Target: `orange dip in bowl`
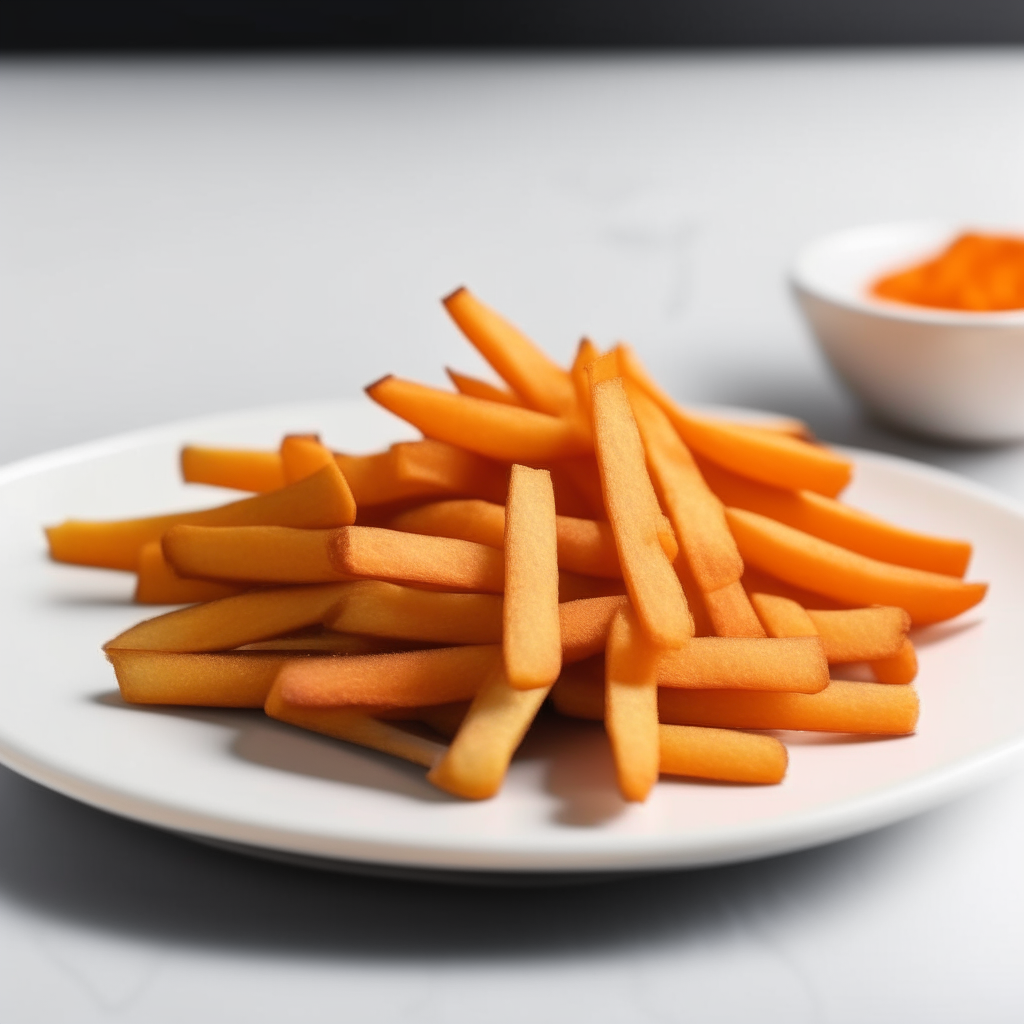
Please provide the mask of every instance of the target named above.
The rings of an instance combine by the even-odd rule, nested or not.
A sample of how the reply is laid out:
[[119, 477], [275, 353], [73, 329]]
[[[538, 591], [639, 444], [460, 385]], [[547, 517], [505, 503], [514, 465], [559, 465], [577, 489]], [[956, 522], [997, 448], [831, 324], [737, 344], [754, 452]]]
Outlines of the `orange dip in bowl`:
[[991, 312], [1024, 309], [1024, 238], [965, 232], [934, 258], [876, 280], [869, 290], [874, 297], [926, 307], [981, 312]]

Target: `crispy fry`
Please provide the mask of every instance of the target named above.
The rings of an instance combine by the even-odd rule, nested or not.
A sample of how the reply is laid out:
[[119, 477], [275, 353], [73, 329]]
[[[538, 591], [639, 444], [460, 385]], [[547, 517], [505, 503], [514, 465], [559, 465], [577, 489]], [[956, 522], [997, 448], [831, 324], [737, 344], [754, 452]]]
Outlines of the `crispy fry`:
[[906, 634], [910, 627], [910, 617], [901, 607], [876, 607], [833, 611], [811, 610], [806, 613], [821, 636], [827, 657], [830, 662], [873, 661], [897, 657], [906, 644]]
[[583, 660], [601, 652], [605, 649], [608, 633], [616, 613], [627, 604], [627, 598], [623, 595], [567, 601], [559, 605], [560, 632], [563, 664]]
[[662, 687], [697, 689], [771, 690], [811, 693], [818, 692], [828, 684], [828, 668], [820, 638], [804, 637], [785, 639], [717, 637], [695, 637], [684, 648], [668, 652], [659, 664], [658, 680]]
[[659, 772], [659, 745], [657, 701], [659, 664], [664, 652], [653, 644], [632, 608], [626, 604], [617, 611], [609, 633], [606, 652], [605, 703], [604, 720], [615, 761], [616, 773], [621, 794], [626, 800], [643, 802], [656, 782]]
[[548, 471], [514, 465], [511, 470], [505, 518], [504, 550], [505, 576], [502, 643], [506, 682], [514, 689], [529, 689], [552, 686], [561, 669], [558, 566], [554, 495]]
[[462, 446], [483, 456], [508, 462], [536, 463], [586, 454], [590, 441], [579, 429], [578, 422], [525, 408], [447, 392], [389, 376], [365, 388], [373, 400], [419, 429], [428, 437]]
[[503, 388], [475, 378], [456, 372], [450, 368], [446, 368], [446, 373], [459, 393], [473, 397], [481, 398], [506, 404], [522, 406], [524, 402], [511, 389]]
[[715, 634], [719, 636], [750, 637], [762, 637], [766, 634], [745, 590], [741, 582], [737, 581], [718, 589], [703, 592], [704, 603]]
[[433, 592], [394, 584], [378, 580], [361, 580], [349, 587], [324, 622], [329, 628], [343, 632], [451, 644], [494, 644], [500, 642], [502, 627], [502, 597], [493, 594]]
[[429, 768], [443, 755], [445, 748], [441, 744], [406, 731], [385, 721], [381, 721], [362, 711], [345, 708], [309, 708], [292, 706], [283, 699], [280, 685], [275, 685], [268, 694], [264, 708], [266, 714], [270, 717], [304, 729], [380, 751]]
[[[503, 506], [475, 499], [436, 502], [400, 513], [389, 522], [390, 529], [472, 541], [494, 547], [502, 547], [504, 540], [505, 511]], [[564, 516], [556, 516], [556, 528], [559, 567], [583, 574], [611, 578], [621, 578], [614, 538], [609, 524], [595, 520]]]
[[895, 655], [887, 658], [874, 659], [869, 662], [872, 672], [879, 683], [890, 684], [907, 684], [913, 681], [917, 675], [918, 665], [915, 648], [913, 644], [909, 638], [904, 638], [902, 645]]
[[270, 451], [223, 449], [189, 445], [182, 448], [180, 459], [182, 476], [184, 481], [259, 493], [276, 490], [286, 486], [279, 453]]
[[896, 526], [823, 495], [808, 491], [787, 490], [739, 476], [707, 460], [699, 459], [699, 465], [710, 487], [726, 505], [761, 514], [822, 539], [875, 559], [912, 568], [961, 577], [965, 574], [971, 555], [971, 545], [966, 542], [923, 534]]
[[623, 373], [634, 381], [663, 409], [686, 444], [696, 452], [736, 473], [779, 487], [809, 490], [835, 497], [849, 482], [852, 468], [850, 462], [820, 446], [809, 444], [783, 433], [735, 424], [686, 412], [681, 408], [650, 378], [629, 346], [620, 344], [617, 349]]
[[[662, 723], [720, 728], [813, 731], [885, 735], [904, 735], [914, 732], [920, 705], [913, 687], [831, 680], [825, 689], [815, 694], [751, 691], [658, 689], [659, 719]], [[604, 714], [604, 687], [599, 675], [582, 671], [586, 662], [564, 673], [553, 689], [551, 698], [557, 711], [570, 717], [601, 720]]]
[[159, 538], [172, 526], [182, 524], [214, 526], [275, 525], [314, 529], [345, 525], [355, 520], [355, 504], [342, 473], [333, 464], [290, 486], [212, 509], [138, 519], [107, 522], [70, 521], [46, 529], [51, 557], [58, 561], [135, 571], [140, 547]]
[[169, 563], [181, 576], [218, 580], [233, 580], [269, 584], [293, 584], [331, 582], [354, 578], [337, 571], [332, 565], [328, 550], [332, 534], [331, 530], [310, 530], [270, 526], [215, 527], [182, 525], [170, 528], [162, 539], [163, 551]]
[[321, 443], [317, 435], [286, 435], [282, 441], [280, 448], [281, 465], [286, 484], [294, 483], [309, 476], [336, 461], [333, 453]]
[[118, 649], [108, 648], [105, 653], [114, 668], [122, 698], [129, 703], [248, 708], [261, 708], [279, 670], [295, 653], [266, 652], [196, 653]]
[[465, 288], [459, 288], [443, 300], [446, 309], [462, 332], [500, 376], [529, 408], [555, 416], [566, 414], [575, 408], [575, 392], [569, 375], [517, 329], [480, 301]]
[[[618, 553], [624, 581], [633, 606], [650, 639], [660, 647], [677, 647], [693, 634], [693, 624], [680, 583], [658, 537], [661, 515], [645, 463], [642, 443], [620, 378], [612, 378], [594, 383], [592, 394], [596, 448], [606, 506]], [[592, 370], [600, 366], [602, 359], [590, 365]]]
[[136, 588], [133, 601], [140, 604], [187, 604], [214, 600], [243, 592], [246, 587], [206, 580], [187, 579], [178, 575], [164, 557], [159, 540], [143, 545], [139, 553]]
[[659, 728], [660, 770], [662, 774], [685, 776], [748, 784], [776, 784], [782, 781], [788, 765], [788, 754], [784, 745], [776, 738], [727, 729], [661, 724]]
[[503, 665], [498, 663], [473, 699], [446, 754], [426, 776], [434, 785], [455, 795], [470, 799], [486, 799], [496, 794], [502, 784], [512, 758], [550, 690], [549, 686], [523, 690], [511, 687], [505, 678]]
[[884, 563], [849, 551], [755, 513], [729, 508], [727, 517], [745, 561], [788, 582], [817, 591], [845, 602], [862, 605], [881, 604], [905, 608], [916, 626], [931, 623], [958, 615], [981, 601], [987, 589], [986, 584], [966, 583], [957, 578]]
[[120, 634], [104, 646], [105, 651], [125, 649], [179, 652], [221, 651], [288, 633], [321, 622], [342, 595], [347, 583], [253, 591], [192, 607], [176, 610], [141, 622]]
[[373, 706], [384, 708], [412, 708], [472, 699], [489, 673], [500, 660], [500, 648], [496, 645], [473, 645], [329, 659], [294, 659], [283, 667], [278, 678], [282, 699], [291, 705], [309, 707]]

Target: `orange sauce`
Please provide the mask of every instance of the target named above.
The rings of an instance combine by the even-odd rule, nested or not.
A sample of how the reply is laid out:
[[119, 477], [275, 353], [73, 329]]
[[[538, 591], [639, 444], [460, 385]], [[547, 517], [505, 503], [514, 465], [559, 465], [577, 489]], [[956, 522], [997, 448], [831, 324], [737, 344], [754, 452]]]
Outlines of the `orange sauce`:
[[965, 233], [956, 238], [945, 250], [929, 260], [878, 279], [871, 287], [871, 295], [889, 300], [935, 308], [986, 312], [1024, 309], [1024, 238], [973, 233]]

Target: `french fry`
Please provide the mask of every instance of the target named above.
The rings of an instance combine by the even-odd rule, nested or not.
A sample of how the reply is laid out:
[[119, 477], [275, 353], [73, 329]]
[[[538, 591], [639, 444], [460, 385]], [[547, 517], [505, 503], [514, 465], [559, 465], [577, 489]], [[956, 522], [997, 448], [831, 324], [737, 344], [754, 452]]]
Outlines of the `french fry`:
[[987, 589], [986, 584], [966, 583], [957, 578], [880, 562], [847, 550], [755, 513], [729, 508], [727, 517], [745, 561], [783, 580], [856, 605], [884, 604], [905, 608], [915, 625], [934, 623], [960, 614], [981, 601]]
[[[625, 583], [633, 608], [652, 642], [661, 647], [677, 647], [693, 634], [693, 624], [680, 583], [658, 537], [661, 521], [660, 509], [646, 468], [642, 443], [620, 377], [595, 381], [592, 391], [595, 443], [605, 501]], [[603, 360], [591, 364], [592, 372]]]
[[828, 685], [828, 666], [819, 637], [801, 637], [785, 639], [718, 637], [694, 637], [683, 649], [667, 651], [659, 665], [658, 680], [661, 687], [696, 689], [771, 690], [813, 693], [821, 691]]
[[502, 597], [493, 594], [433, 592], [376, 580], [361, 580], [349, 587], [325, 621], [328, 628], [342, 632], [450, 644], [494, 644], [500, 642], [502, 627]]
[[353, 578], [335, 570], [331, 563], [328, 550], [332, 534], [331, 530], [310, 530], [270, 526], [214, 527], [183, 525], [168, 529], [161, 543], [168, 562], [180, 576], [203, 579], [241, 581], [266, 584], [303, 584], [340, 581]]
[[500, 661], [500, 647], [496, 645], [474, 645], [328, 659], [298, 658], [290, 661], [281, 668], [278, 678], [282, 700], [291, 705], [305, 707], [373, 706], [383, 708], [412, 708], [472, 699], [485, 679]]
[[428, 780], [445, 791], [467, 799], [486, 799], [496, 794], [500, 788], [514, 754], [547, 696], [550, 687], [537, 687], [525, 690], [512, 688], [505, 677], [503, 664], [498, 663], [474, 698], [444, 756], [427, 775]]
[[715, 591], [739, 581], [743, 573], [743, 563], [726, 521], [722, 503], [708, 488], [693, 458], [661, 408], [638, 386], [627, 380], [626, 389], [643, 442], [652, 481], [671, 522], [695, 579], [703, 592]]
[[746, 637], [762, 637], [766, 634], [759, 619], [741, 582], [737, 581], [718, 589], [702, 592], [704, 604], [716, 635], [721, 636]]
[[385, 721], [381, 721], [362, 711], [345, 708], [308, 708], [291, 706], [282, 698], [280, 686], [275, 686], [268, 694], [264, 708], [268, 716], [300, 728], [383, 752], [429, 768], [444, 754], [444, 746], [429, 739], [415, 735]]
[[750, 600], [769, 636], [776, 638], [815, 636], [820, 636], [819, 631], [807, 610], [796, 601], [778, 595], [761, 593], [751, 593]]
[[458, 392], [465, 395], [489, 400], [511, 405], [523, 405], [522, 400], [512, 391], [457, 372], [447, 367], [446, 372]]
[[514, 689], [550, 688], [561, 670], [561, 653], [557, 543], [554, 495], [549, 472], [514, 464], [511, 470], [505, 517], [504, 549], [505, 571], [502, 644], [506, 682]]
[[[662, 723], [716, 728], [814, 731], [876, 735], [905, 735], [913, 732], [916, 727], [919, 709], [918, 696], [912, 687], [837, 680], [831, 680], [826, 689], [814, 694], [784, 692], [672, 689], [661, 687], [658, 694], [659, 718]], [[600, 721], [604, 715], [604, 683], [593, 671], [583, 671], [590, 663], [582, 663], [565, 672], [552, 690], [552, 701], [557, 711], [565, 716]]]
[[832, 663], [865, 661], [874, 661], [896, 657], [905, 648], [907, 632], [910, 626], [910, 617], [902, 608], [877, 606], [877, 607], [832, 611], [810, 609], [807, 613], [822, 639], [827, 659]]
[[281, 465], [286, 484], [294, 483], [309, 476], [329, 465], [335, 463], [335, 458], [332, 452], [322, 444], [317, 435], [286, 435], [282, 441], [280, 448]]
[[120, 649], [107, 648], [106, 655], [113, 666], [122, 698], [129, 703], [244, 708], [261, 708], [278, 672], [287, 661], [296, 657], [295, 652], [194, 653]]
[[468, 711], [469, 703], [465, 702], [456, 702], [448, 704], [420, 708], [415, 711], [415, 720], [425, 724], [437, 733], [450, 741], [457, 733]]
[[512, 390], [530, 408], [556, 417], [572, 411], [576, 405], [574, 388], [570, 376], [524, 335], [494, 311], [481, 302], [465, 288], [459, 288], [443, 300], [445, 308], [462, 332]]
[[139, 555], [134, 602], [141, 604], [188, 604], [214, 600], [243, 592], [245, 587], [206, 580], [187, 579], [178, 575], [163, 556], [160, 541], [154, 541], [142, 546]]
[[694, 451], [736, 473], [779, 487], [811, 490], [834, 498], [848, 483], [851, 476], [851, 463], [825, 448], [807, 443], [783, 433], [735, 424], [686, 412], [675, 403], [650, 377], [628, 345], [618, 345], [617, 350], [623, 373], [636, 383], [663, 409], [686, 444]]
[[179, 457], [183, 481], [259, 493], [276, 490], [286, 486], [279, 452], [251, 450], [221, 449], [190, 445], [183, 448]]
[[776, 578], [750, 565], [746, 565], [742, 583], [749, 596], [758, 593], [774, 595], [788, 598], [806, 609], [836, 610], [850, 607], [849, 603], [840, 602], [821, 594], [792, 585]]
[[144, 544], [157, 540], [172, 526], [183, 524], [213, 526], [274, 525], [314, 529], [342, 526], [355, 520], [355, 504], [345, 479], [336, 466], [328, 466], [311, 476], [287, 487], [211, 509], [138, 519], [107, 522], [70, 520], [46, 530], [51, 556], [56, 561], [133, 571], [137, 568], [139, 551]]
[[776, 784], [782, 781], [788, 765], [788, 754], [784, 745], [777, 738], [727, 729], [661, 724], [659, 728], [660, 772], [664, 774], [693, 777], [748, 784]]
[[606, 649], [605, 707], [604, 712], [605, 727], [611, 744], [620, 792], [626, 800], [643, 802], [658, 779], [660, 761], [657, 700], [659, 665], [664, 653], [651, 640], [632, 608], [627, 605], [619, 609], [612, 622]]
[[578, 422], [525, 408], [447, 392], [389, 376], [365, 388], [373, 400], [420, 430], [428, 437], [462, 446], [483, 456], [507, 462], [537, 463], [586, 454], [589, 448], [589, 439], [580, 431]]
[[253, 591], [191, 607], [175, 610], [139, 623], [120, 634], [105, 645], [103, 650], [139, 650], [181, 652], [201, 652], [230, 650], [245, 644], [289, 633], [321, 622], [342, 595], [347, 583]]
[[909, 638], [904, 638], [902, 645], [895, 655], [887, 658], [870, 660], [869, 665], [877, 681], [886, 684], [907, 684], [913, 681], [917, 675], [918, 665], [915, 648]]
[[563, 665], [585, 659], [604, 651], [609, 630], [616, 613], [627, 604], [627, 598], [622, 595], [566, 601], [559, 605], [559, 616], [562, 656]]
[[699, 465], [709, 486], [726, 505], [767, 516], [794, 528], [877, 560], [943, 574], [964, 577], [971, 555], [971, 545], [966, 542], [923, 534], [896, 526], [830, 498], [807, 490], [793, 491], [755, 481], [731, 472], [707, 460], [700, 459]]
[[[503, 506], [475, 499], [436, 502], [400, 513], [388, 523], [390, 529], [471, 541], [499, 548], [504, 544], [505, 511]], [[614, 538], [609, 524], [595, 520], [557, 515], [556, 528], [559, 567], [583, 574], [611, 578], [621, 578]]]
[[570, 372], [576, 398], [577, 407], [580, 411], [591, 432], [593, 425], [591, 391], [591, 383], [589, 371], [589, 366], [600, 357], [601, 353], [589, 339], [583, 338], [580, 342]]
[[304, 630], [295, 634], [249, 643], [233, 649], [238, 652], [253, 651], [263, 651], [284, 653], [356, 655], [382, 653], [392, 653], [406, 648], [403, 641], [394, 639], [342, 633], [329, 630], [314, 632]]
[[331, 562], [337, 572], [354, 577], [369, 578], [479, 592], [502, 593], [504, 589], [504, 556], [499, 549], [469, 541], [401, 532], [373, 527], [350, 526], [331, 534], [329, 551]]

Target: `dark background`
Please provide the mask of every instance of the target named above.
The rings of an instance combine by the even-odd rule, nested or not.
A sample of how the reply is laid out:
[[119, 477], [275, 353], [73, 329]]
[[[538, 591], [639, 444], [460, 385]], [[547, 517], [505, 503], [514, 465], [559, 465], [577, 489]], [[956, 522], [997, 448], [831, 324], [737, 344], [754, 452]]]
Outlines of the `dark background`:
[[117, 50], [303, 49], [461, 47], [636, 47], [1000, 44], [1024, 42], [1024, 2], [1017, 0], [642, 0], [290, 0], [6, 0], [0, 19], [0, 49], [7, 52]]

